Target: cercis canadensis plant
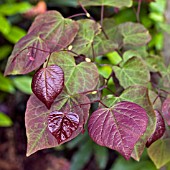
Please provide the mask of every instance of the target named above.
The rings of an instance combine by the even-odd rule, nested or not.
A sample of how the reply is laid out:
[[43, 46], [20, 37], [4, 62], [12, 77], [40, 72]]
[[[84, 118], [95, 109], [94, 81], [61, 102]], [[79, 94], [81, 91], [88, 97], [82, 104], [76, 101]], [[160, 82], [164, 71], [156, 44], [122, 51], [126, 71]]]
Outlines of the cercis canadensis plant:
[[[163, 141], [168, 139], [168, 132], [165, 136], [166, 128], [170, 123], [170, 101], [168, 94], [170, 69], [166, 67], [161, 57], [156, 56], [152, 56], [146, 51], [148, 42], [152, 39], [149, 32], [142, 24], [133, 22], [127, 22], [119, 24], [115, 23], [114, 18], [103, 18], [104, 6], [112, 6], [117, 8], [128, 7], [132, 7], [132, 0], [122, 1], [96, 1], [81, 0], [80, 3], [83, 7], [84, 12], [86, 19], [75, 20], [71, 19], [73, 17], [65, 18], [57, 11], [49, 11], [36, 17], [26, 36], [21, 39], [15, 46], [6, 66], [5, 75], [26, 74], [30, 72], [35, 71], [32, 82], [32, 89], [33, 93], [28, 100], [25, 116], [26, 131], [28, 140], [27, 155], [28, 156], [42, 149], [54, 147], [69, 141], [74, 138], [80, 133], [84, 131], [85, 125], [87, 124], [89, 135], [98, 145], [104, 146], [117, 151], [127, 159], [133, 158], [139, 160], [146, 146], [150, 148], [148, 151], [151, 158], [155, 163], [154, 144], [159, 140]], [[101, 21], [95, 21], [86, 10], [84, 6], [101, 6]], [[106, 56], [113, 61], [115, 52], [120, 60], [106, 64], [98, 62], [101, 56]], [[94, 103], [99, 103], [98, 107], [93, 113], [89, 115], [90, 106]], [[101, 72], [104, 68], [108, 68], [112, 70], [107, 77]], [[155, 83], [154, 79], [158, 73], [160, 83]], [[113, 86], [108, 86], [111, 81]], [[103, 91], [108, 92], [105, 96]], [[155, 164], [159, 167], [163, 166]]]

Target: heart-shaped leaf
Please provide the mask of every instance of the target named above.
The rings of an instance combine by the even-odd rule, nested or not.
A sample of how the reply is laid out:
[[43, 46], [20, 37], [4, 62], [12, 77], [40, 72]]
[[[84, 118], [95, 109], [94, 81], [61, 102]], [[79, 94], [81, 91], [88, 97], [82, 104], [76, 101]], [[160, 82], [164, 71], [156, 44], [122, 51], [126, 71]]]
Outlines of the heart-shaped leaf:
[[146, 143], [149, 138], [154, 132], [156, 128], [156, 116], [154, 111], [150, 100], [148, 94], [148, 89], [144, 87], [140, 86], [133, 86], [131, 87], [130, 87], [123, 92], [119, 98], [120, 101], [128, 101], [133, 102], [139, 105], [146, 110], [148, 118], [148, 125], [146, 131], [142, 137], [141, 137], [137, 143], [136, 142], [135, 148], [131, 156], [136, 160], [139, 161], [142, 154], [144, 150]]
[[117, 44], [116, 44], [112, 41], [107, 39], [101, 31], [101, 29], [100, 25], [96, 22], [92, 20], [88, 19], [82, 19], [84, 20], [79, 20], [78, 22], [80, 26], [80, 27], [79, 31], [72, 44], [73, 48], [72, 50], [79, 54], [83, 54], [90, 58], [94, 57], [93, 56], [93, 48], [95, 53], [94, 55], [97, 56], [102, 55], [108, 52], [112, 51], [117, 48]]
[[168, 125], [170, 126], [170, 98], [168, 98], [163, 102], [162, 109], [163, 117], [164, 117]]
[[122, 1], [114, 0], [80, 0], [81, 4], [84, 6], [103, 6], [101, 5], [116, 7], [120, 8], [123, 7], [128, 7], [132, 6], [132, 0], [120, 0]]
[[56, 52], [52, 54], [49, 61], [49, 64], [56, 64], [62, 68], [64, 72], [65, 78], [65, 85], [69, 94], [76, 94], [81, 93], [87, 91], [93, 90], [96, 86], [98, 84], [99, 78], [98, 70], [95, 64], [91, 62], [81, 62], [80, 64], [76, 65], [75, 60], [72, 54], [68, 52]]
[[20, 40], [15, 46], [6, 66], [5, 75], [14, 74], [25, 74], [30, 72], [38, 68], [44, 63], [50, 52], [55, 51], [57, 51], [66, 47], [73, 41], [77, 33], [79, 28], [78, 24], [74, 21], [70, 19], [64, 19], [60, 13], [56, 11], [49, 11], [39, 16], [38, 16], [33, 23], [29, 30], [27, 35]]
[[150, 74], [148, 70], [146, 65], [145, 64], [140, 58], [134, 57], [132, 58], [131, 58], [126, 62], [124, 64], [121, 68], [117, 66], [114, 66], [113, 68], [115, 72], [116, 76], [118, 79], [121, 85], [125, 88], [126, 88], [133, 85], [141, 85], [146, 86], [150, 79]]
[[62, 69], [58, 66], [56, 65], [52, 65], [45, 68], [39, 69], [35, 74], [32, 81], [32, 90], [34, 93], [38, 98], [41, 101], [45, 104], [48, 109], [50, 109], [51, 106], [55, 99], [61, 92], [64, 86], [64, 73]]
[[[26, 131], [28, 144], [27, 145], [27, 156], [28, 156], [39, 150], [47, 148], [55, 147], [72, 139], [78, 135], [78, 134], [84, 130], [84, 125], [87, 121], [89, 113], [90, 106], [91, 105], [86, 103], [90, 103], [89, 99], [84, 95], [69, 96], [68, 94], [63, 91], [56, 99], [49, 110], [46, 107], [35, 95], [32, 95], [29, 99], [27, 103], [27, 105], [25, 117]], [[79, 118], [79, 122], [78, 127], [66, 140], [60, 141], [60, 143], [58, 143], [57, 139], [52, 135], [48, 128], [48, 117], [50, 113], [56, 111], [64, 113], [68, 113], [71, 112], [77, 114]], [[70, 120], [71, 119], [71, 115], [69, 115]], [[88, 105], [80, 105], [83, 104], [83, 103]]]
[[76, 131], [79, 125], [79, 118], [78, 114], [71, 112], [64, 112], [55, 111], [51, 112], [48, 118], [48, 127], [53, 136], [57, 139], [58, 144], [66, 140], [72, 135], [74, 131]]
[[148, 147], [154, 142], [163, 136], [163, 135], [165, 131], [165, 125], [162, 115], [158, 112], [160, 111], [155, 110], [156, 119], [157, 119], [156, 127], [155, 131], [152, 135], [148, 140], [146, 144], [146, 147]]
[[143, 108], [136, 104], [131, 102], [120, 102], [110, 108], [102, 108], [97, 110], [92, 114], [88, 123], [88, 129], [90, 137], [98, 144], [102, 146], [105, 146], [112, 149], [116, 150], [121, 154], [127, 159], [129, 159], [136, 143], [143, 134], [145, 131], [147, 126], [148, 120], [146, 112]]
[[157, 169], [159, 169], [169, 162], [170, 162], [170, 139], [168, 138], [166, 139], [160, 139], [153, 143], [148, 149], [148, 154], [149, 156], [156, 166]]

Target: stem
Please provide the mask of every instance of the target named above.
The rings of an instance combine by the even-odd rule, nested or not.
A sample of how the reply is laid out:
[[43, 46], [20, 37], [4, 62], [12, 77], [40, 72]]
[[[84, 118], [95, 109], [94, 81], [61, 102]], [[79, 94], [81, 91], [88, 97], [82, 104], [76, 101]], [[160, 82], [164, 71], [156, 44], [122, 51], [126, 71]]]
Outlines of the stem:
[[140, 16], [140, 12], [142, 1], [143, 0], [139, 0], [138, 3], [137, 13], [136, 14], [137, 22], [140, 22], [140, 17], [139, 14]]
[[47, 60], [45, 68], [46, 67], [47, 68], [51, 55], [51, 52]]
[[65, 51], [75, 54], [76, 56], [80, 55], [75, 52], [71, 50], [65, 49], [63, 50], [59, 50], [61, 51]]
[[87, 14], [85, 13], [78, 13], [80, 14], [75, 14], [66, 18], [70, 19], [76, 17], [83, 16], [87, 16]]
[[101, 20], [100, 25], [103, 26], [103, 22], [104, 14], [104, 6], [102, 4], [101, 9]]
[[159, 93], [155, 99], [152, 104], [154, 105], [156, 101], [159, 97]]

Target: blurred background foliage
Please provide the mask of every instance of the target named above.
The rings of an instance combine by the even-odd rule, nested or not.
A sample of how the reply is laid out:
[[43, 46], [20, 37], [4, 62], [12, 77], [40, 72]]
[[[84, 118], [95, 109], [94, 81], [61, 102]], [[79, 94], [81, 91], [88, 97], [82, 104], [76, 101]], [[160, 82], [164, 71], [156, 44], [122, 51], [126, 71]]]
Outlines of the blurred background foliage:
[[[26, 147], [26, 141], [24, 119], [24, 115], [27, 99], [32, 92], [31, 89], [31, 84], [32, 74], [21, 76], [4, 77], [3, 74], [7, 61], [7, 59], [11, 52], [15, 43], [22, 37], [25, 35], [35, 16], [48, 10], [57, 10], [62, 13], [65, 18], [74, 14], [82, 12], [81, 8], [77, 6], [77, 0], [45, 0], [47, 1], [27, 0], [23, 1], [19, 0], [1, 0], [0, 3], [0, 169], [3, 170], [36, 170], [40, 168], [44, 170], [48, 169], [53, 170], [105, 170], [156, 170], [156, 168], [152, 162], [148, 157], [147, 152], [145, 151], [139, 163], [133, 160], [127, 161], [116, 152], [97, 145], [89, 138], [86, 131], [84, 135], [80, 134], [78, 137], [67, 143], [54, 149], [44, 150], [34, 154], [28, 158], [25, 157]], [[147, 47], [141, 47], [140, 52], [141, 55], [156, 55], [161, 56], [164, 46], [164, 33], [170, 34], [170, 27], [166, 21], [165, 15], [167, 4], [167, 0], [156, 0], [156, 2], [152, 2], [150, 3], [143, 1], [140, 14], [140, 21], [149, 31], [152, 37], [152, 39]], [[128, 21], [132, 21], [136, 22], [136, 12], [138, 3], [135, 0], [132, 8], [126, 8], [118, 10], [110, 7], [105, 7], [105, 17], [115, 17], [115, 23], [118, 24]], [[95, 61], [100, 64], [107, 63], [114, 65], [119, 64], [122, 59], [120, 55], [116, 52], [112, 52], [99, 57]], [[87, 9], [92, 16], [98, 21], [100, 18], [100, 7], [88, 7]], [[112, 71], [111, 66], [106, 65], [106, 66], [98, 68], [100, 74], [107, 78]], [[115, 88], [112, 78], [109, 82], [110, 88]], [[165, 169], [170, 169], [170, 165], [168, 163]], [[106, 90], [103, 94], [107, 94]]]

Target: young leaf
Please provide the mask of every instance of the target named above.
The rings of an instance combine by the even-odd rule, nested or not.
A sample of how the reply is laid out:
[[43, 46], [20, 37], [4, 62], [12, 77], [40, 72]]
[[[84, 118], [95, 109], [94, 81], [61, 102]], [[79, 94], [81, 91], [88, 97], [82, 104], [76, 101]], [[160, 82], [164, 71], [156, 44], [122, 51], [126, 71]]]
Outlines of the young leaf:
[[37, 71], [34, 76], [32, 82], [32, 89], [33, 93], [37, 96], [37, 98], [45, 104], [48, 109], [50, 109], [51, 106], [55, 99], [61, 92], [64, 86], [64, 75], [63, 71], [59, 66], [55, 65], [51, 65], [46, 68], [43, 68]]
[[10, 127], [13, 123], [9, 116], [8, 116], [4, 113], [0, 112], [0, 127]]
[[65, 78], [65, 85], [69, 94], [76, 94], [91, 90], [93, 90], [96, 86], [99, 80], [99, 77], [98, 70], [95, 64], [91, 62], [81, 62], [80, 64], [76, 65], [73, 55], [68, 52], [56, 52], [52, 54], [50, 58], [49, 64], [56, 64], [62, 68], [64, 72]]
[[150, 74], [147, 68], [147, 67], [142, 60], [142, 59], [135, 57], [133, 57], [123, 64], [122, 68], [118, 67], [119, 66], [114, 66], [113, 69], [115, 72], [116, 76], [118, 79], [121, 85], [125, 88], [126, 88], [133, 85], [141, 85], [146, 86], [150, 79]]
[[165, 119], [167, 124], [170, 126], [170, 98], [167, 98], [163, 103], [162, 107], [162, 111], [164, 119]]
[[146, 131], [142, 137], [139, 140], [136, 144], [133, 152], [131, 156], [136, 160], [139, 161], [140, 158], [144, 150], [145, 146], [146, 143], [150, 136], [154, 133], [156, 126], [156, 118], [155, 113], [154, 111], [148, 95], [148, 89], [144, 87], [140, 86], [134, 86], [130, 87], [123, 92], [120, 97], [119, 97], [121, 101], [128, 101], [133, 102], [139, 105], [146, 110], [148, 118], [148, 125]]
[[131, 7], [133, 2], [131, 1], [133, 0], [122, 0], [124, 1], [120, 0], [122, 1], [112, 0], [113, 1], [107, 0], [92, 0], [94, 1], [88, 0], [80, 0], [81, 4], [84, 6], [102, 6], [102, 5], [115, 7], [119, 8], [124, 7]]
[[148, 154], [151, 159], [154, 163], [156, 165], [157, 169], [159, 169], [169, 162], [170, 162], [170, 147], [169, 142], [170, 144], [170, 139], [168, 138], [166, 139], [160, 139], [153, 143], [148, 149]]
[[148, 120], [146, 112], [143, 108], [136, 104], [131, 102], [120, 102], [110, 108], [102, 108], [95, 111], [90, 118], [88, 124], [88, 129], [90, 137], [98, 144], [113, 149], [117, 151], [121, 154], [128, 160], [130, 157], [136, 143], [143, 134], [145, 131], [147, 126]]
[[56, 139], [51, 133], [48, 128], [48, 115], [52, 112], [58, 110], [56, 111], [62, 112], [69, 111], [75, 113], [79, 116], [79, 127], [72, 134], [69, 138], [64, 141], [63, 140], [60, 144], [64, 143], [72, 139], [78, 135], [83, 129], [86, 122], [87, 121], [90, 107], [90, 104], [84, 105], [79, 105], [83, 103], [88, 103], [90, 102], [88, 98], [84, 95], [70, 96], [63, 91], [57, 98], [54, 102], [49, 111], [46, 107], [35, 95], [32, 95], [29, 99], [27, 103], [27, 105], [25, 117], [26, 131], [28, 143], [27, 146], [27, 156], [28, 156], [34, 153], [39, 150], [47, 148], [55, 147], [59, 145], [58, 141]]
[[148, 140], [146, 144], [146, 147], [148, 147], [154, 142], [163, 136], [163, 135], [165, 131], [165, 125], [162, 115], [158, 112], [160, 111], [155, 110], [155, 114], [157, 119], [156, 127], [155, 131], [152, 135]]
[[79, 125], [79, 117], [77, 113], [69, 112], [64, 112], [54, 111], [50, 113], [48, 117], [48, 128], [49, 130], [52, 134], [57, 140], [58, 144], [66, 140], [72, 135], [74, 131], [76, 131]]
[[42, 65], [45, 61], [45, 60], [51, 51], [57, 51], [66, 47], [72, 42], [76, 35], [78, 31], [79, 26], [76, 22], [70, 19], [64, 19], [60, 13], [56, 11], [50, 11], [38, 16], [33, 23], [29, 30], [27, 35], [20, 40], [14, 47], [14, 49], [8, 61], [5, 72], [5, 75], [14, 74], [25, 74], [30, 72], [36, 69]]

